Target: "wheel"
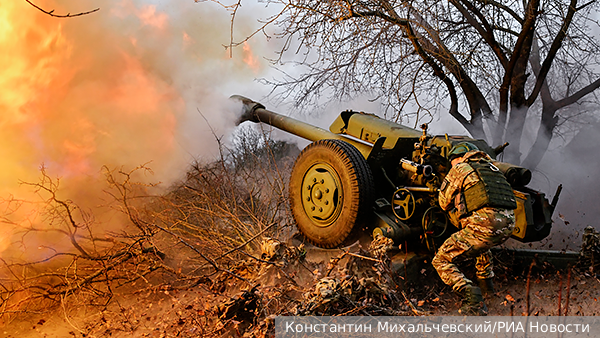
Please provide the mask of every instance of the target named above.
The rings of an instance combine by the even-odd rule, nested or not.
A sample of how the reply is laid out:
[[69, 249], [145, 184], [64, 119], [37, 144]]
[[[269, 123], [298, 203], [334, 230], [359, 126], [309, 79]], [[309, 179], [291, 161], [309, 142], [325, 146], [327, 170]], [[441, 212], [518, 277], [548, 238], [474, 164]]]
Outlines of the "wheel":
[[362, 155], [352, 144], [339, 140], [319, 140], [307, 146], [299, 155], [292, 170], [289, 187], [291, 210], [299, 230], [306, 238], [310, 242], [322, 248], [333, 248], [343, 244], [365, 219], [369, 212], [374, 185], [373, 177], [367, 162]]
[[428, 249], [432, 252], [436, 252], [436, 241], [442, 237], [446, 232], [448, 224], [448, 218], [446, 214], [440, 207], [436, 206], [432, 206], [425, 211], [422, 218], [422, 225], [424, 232], [424, 236]]
[[394, 192], [392, 199], [392, 205], [394, 214], [401, 220], [407, 220], [412, 217], [415, 210], [416, 203], [414, 197], [410, 191], [406, 189], [402, 188]]
[[434, 238], [438, 238], [442, 236], [446, 231], [448, 224], [448, 218], [445, 212], [438, 206], [434, 206], [427, 209], [423, 215], [422, 224], [425, 234]]

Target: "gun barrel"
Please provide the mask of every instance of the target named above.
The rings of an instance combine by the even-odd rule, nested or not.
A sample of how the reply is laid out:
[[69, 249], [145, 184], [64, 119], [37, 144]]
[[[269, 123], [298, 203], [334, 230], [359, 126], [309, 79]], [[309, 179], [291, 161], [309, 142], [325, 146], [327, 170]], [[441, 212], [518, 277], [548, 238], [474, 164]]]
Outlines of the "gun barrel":
[[247, 121], [251, 121], [257, 123], [262, 122], [300, 137], [313, 141], [325, 139], [336, 139], [345, 141], [355, 146], [363, 155], [366, 158], [371, 151], [372, 147], [364, 143], [333, 133], [329, 131], [289, 117], [267, 110], [263, 105], [248, 98], [238, 95], [232, 95], [231, 99], [239, 100], [243, 105], [241, 114], [237, 124]]

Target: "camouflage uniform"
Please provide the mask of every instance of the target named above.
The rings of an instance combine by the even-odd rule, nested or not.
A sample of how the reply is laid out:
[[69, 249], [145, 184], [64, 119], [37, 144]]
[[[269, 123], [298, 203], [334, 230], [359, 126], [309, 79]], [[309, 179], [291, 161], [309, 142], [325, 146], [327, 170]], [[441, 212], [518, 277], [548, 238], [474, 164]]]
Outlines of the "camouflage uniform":
[[[476, 274], [479, 279], [493, 278], [492, 257], [489, 249], [506, 241], [512, 234], [515, 224], [514, 212], [503, 208], [483, 207], [472, 212], [459, 220], [461, 230], [455, 233], [442, 244], [432, 261], [432, 265], [437, 271], [444, 283], [453, 287], [453, 290], [458, 291], [468, 284], [473, 284], [454, 264], [467, 258], [476, 258]], [[488, 155], [480, 151], [468, 151], [461, 162], [451, 168], [442, 185], [439, 196], [439, 203], [442, 209], [449, 211], [455, 207], [455, 211], [465, 207], [461, 202], [461, 195], [464, 189], [475, 184], [479, 179], [469, 164], [465, 162], [469, 159], [483, 158], [491, 161]]]

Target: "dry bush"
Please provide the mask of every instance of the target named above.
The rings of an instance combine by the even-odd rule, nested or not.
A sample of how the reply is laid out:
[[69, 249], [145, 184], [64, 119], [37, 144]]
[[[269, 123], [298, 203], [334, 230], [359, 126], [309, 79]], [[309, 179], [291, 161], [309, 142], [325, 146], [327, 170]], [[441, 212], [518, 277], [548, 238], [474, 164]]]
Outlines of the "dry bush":
[[[289, 235], [291, 220], [287, 198], [287, 186], [288, 176], [295, 157], [299, 152], [297, 146], [281, 141], [274, 141], [264, 134], [250, 129], [240, 129], [234, 136], [231, 147], [221, 146], [220, 159], [206, 164], [196, 160], [191, 166], [184, 180], [174, 185], [168, 194], [164, 195], [160, 209], [156, 214], [157, 225], [179, 239], [180, 245], [175, 250], [187, 247], [187, 251], [192, 251], [188, 261], [181, 263], [189, 273], [201, 271], [210, 275], [220, 270], [220, 264], [228, 266], [242, 258], [254, 257], [253, 253], [258, 251], [261, 237], [283, 238]], [[199, 251], [205, 253], [205, 257], [199, 257]]]
[[[163, 255], [152, 243], [152, 236], [157, 231], [144, 221], [136, 199], [147, 194], [145, 189], [151, 186], [134, 183], [131, 177], [149, 169], [143, 166], [129, 172], [104, 170], [109, 187], [105, 191], [115, 199], [112, 204], [128, 216], [130, 224], [119, 224], [119, 232], [107, 232], [99, 227], [92, 213], [82, 209], [73, 201], [59, 197], [59, 180], [51, 178], [42, 167], [40, 182], [24, 184], [33, 188], [40, 198], [41, 202], [10, 200], [4, 201], [8, 205], [15, 205], [14, 212], [25, 204], [33, 206], [32, 210], [40, 215], [39, 221], [19, 224], [17, 229], [18, 241], [12, 243], [14, 247], [21, 246], [24, 250], [43, 249], [50, 253], [34, 261], [17, 257], [11, 248], [4, 252], [0, 272], [0, 318], [7, 322], [20, 314], [46, 312], [59, 304], [81, 304], [104, 307], [112, 300], [115, 289], [144, 278], [153, 272], [165, 268], [161, 259]], [[37, 248], [31, 244], [41, 243]]]
[[6, 200], [3, 222], [17, 224], [8, 216], [25, 204], [34, 205], [40, 217], [36, 223], [19, 224], [19, 240], [12, 245], [30, 249], [38, 243], [49, 253], [38, 259], [9, 258], [4, 253], [0, 268], [0, 319], [7, 322], [22, 314], [47, 313], [60, 305], [73, 307], [90, 306], [105, 309], [119, 290], [130, 291], [165, 287], [186, 288], [201, 283], [213, 285], [217, 277], [227, 276], [233, 279], [248, 281], [234, 266], [241, 257], [260, 260], [255, 253], [263, 236], [280, 238], [286, 236], [283, 230], [291, 224], [286, 197], [287, 172], [293, 163], [293, 156], [299, 152], [297, 148], [284, 142], [274, 141], [262, 134], [249, 130], [242, 130], [235, 136], [232, 147], [221, 146], [220, 159], [209, 163], [193, 162], [184, 180], [172, 186], [167, 193], [152, 195], [154, 185], [141, 183], [150, 169], [144, 165], [129, 171], [104, 169], [107, 185], [104, 191], [110, 199], [107, 205], [124, 217], [114, 217], [118, 224], [107, 230], [95, 218], [92, 212], [82, 209], [73, 201], [60, 197], [59, 180], [51, 178], [42, 167], [40, 182], [24, 184], [36, 190], [42, 202]]

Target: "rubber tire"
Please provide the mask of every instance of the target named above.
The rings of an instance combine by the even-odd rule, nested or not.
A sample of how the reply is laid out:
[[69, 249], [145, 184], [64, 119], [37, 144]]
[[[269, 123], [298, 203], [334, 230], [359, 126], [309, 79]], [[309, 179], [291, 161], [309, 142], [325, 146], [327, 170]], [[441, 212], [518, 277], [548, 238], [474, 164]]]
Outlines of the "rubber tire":
[[[334, 248], [344, 244], [347, 239], [354, 236], [353, 231], [360, 231], [364, 221], [368, 219], [371, 212], [374, 184], [373, 175], [367, 162], [358, 149], [349, 143], [339, 140], [326, 139], [317, 141], [307, 146], [299, 155], [295, 162], [291, 175], [289, 188], [290, 202], [292, 214], [299, 230], [310, 243], [322, 248]], [[301, 196], [302, 182], [308, 170], [315, 164], [324, 163], [332, 167], [339, 176], [342, 191], [341, 212], [332, 224], [325, 227], [317, 225], [305, 212]]]

